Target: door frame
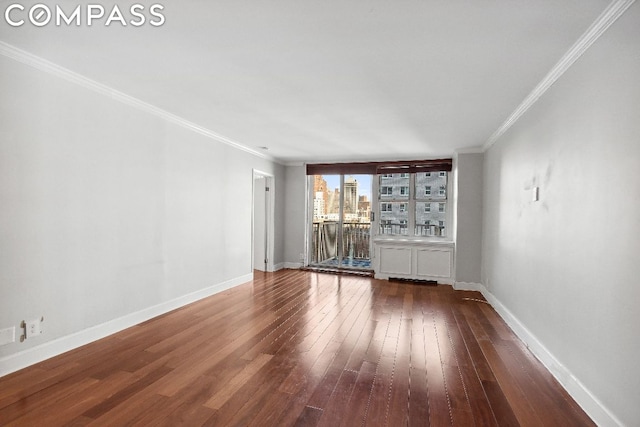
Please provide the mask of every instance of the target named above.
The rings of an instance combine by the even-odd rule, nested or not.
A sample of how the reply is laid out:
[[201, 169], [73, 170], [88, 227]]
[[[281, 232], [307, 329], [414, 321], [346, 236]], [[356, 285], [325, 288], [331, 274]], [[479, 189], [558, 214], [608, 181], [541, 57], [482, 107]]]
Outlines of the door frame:
[[[251, 246], [251, 267], [253, 272], [255, 268], [257, 260], [254, 259], [255, 249], [255, 229], [256, 209], [264, 209], [265, 226], [264, 227], [264, 252], [266, 259], [265, 268], [267, 272], [271, 272], [275, 271], [275, 267], [273, 258], [274, 254], [274, 216], [275, 202], [274, 198], [275, 192], [275, 184], [274, 175], [257, 169], [252, 169], [252, 187]], [[266, 189], [264, 207], [260, 206], [255, 206], [255, 196], [257, 190], [262, 191], [262, 187], [257, 187], [256, 182], [264, 180]]]

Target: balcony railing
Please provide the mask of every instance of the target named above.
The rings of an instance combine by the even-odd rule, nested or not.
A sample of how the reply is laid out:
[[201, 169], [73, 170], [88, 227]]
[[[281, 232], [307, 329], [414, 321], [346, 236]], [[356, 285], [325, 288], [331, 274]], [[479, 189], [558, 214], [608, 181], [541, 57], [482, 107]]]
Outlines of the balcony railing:
[[[326, 221], [324, 222], [314, 222], [312, 234], [312, 264], [321, 264], [338, 259], [338, 239], [339, 223], [332, 221]], [[342, 257], [345, 265], [349, 265], [348, 260], [370, 260], [370, 223], [344, 223], [342, 226], [342, 241], [343, 253]]]
[[388, 222], [380, 225], [379, 230], [380, 235], [407, 235], [407, 231], [408, 229], [407, 224], [403, 223], [394, 223]]
[[435, 225], [434, 224], [428, 225], [416, 224], [416, 236], [437, 236], [442, 237], [446, 236], [445, 226]]
[[[444, 237], [446, 234], [444, 226], [434, 225], [430, 225], [416, 224], [415, 229], [415, 236], [425, 237], [426, 236], [433, 236]], [[407, 224], [401, 223], [385, 223], [380, 225], [379, 232], [382, 235], [407, 235], [409, 230]]]

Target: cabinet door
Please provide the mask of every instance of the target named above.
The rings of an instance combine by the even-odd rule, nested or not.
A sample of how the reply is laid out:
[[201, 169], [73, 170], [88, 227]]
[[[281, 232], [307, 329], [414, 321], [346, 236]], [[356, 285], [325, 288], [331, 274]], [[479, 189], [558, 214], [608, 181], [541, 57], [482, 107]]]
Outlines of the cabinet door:
[[417, 249], [417, 276], [440, 277], [447, 278], [451, 277], [452, 259], [452, 251], [448, 250], [432, 249]]
[[393, 274], [408, 275], [412, 275], [412, 254], [410, 248], [399, 248], [381, 247], [379, 252], [380, 264], [380, 273], [387, 275]]

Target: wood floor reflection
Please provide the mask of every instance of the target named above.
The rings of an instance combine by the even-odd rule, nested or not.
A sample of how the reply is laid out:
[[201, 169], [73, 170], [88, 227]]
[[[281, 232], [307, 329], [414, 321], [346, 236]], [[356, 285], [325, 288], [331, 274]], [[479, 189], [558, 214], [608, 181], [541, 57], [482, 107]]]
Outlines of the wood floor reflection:
[[164, 315], [104, 339], [0, 379], [0, 425], [50, 426], [63, 425], [272, 426], [450, 426], [589, 426], [592, 422], [502, 321], [479, 293], [455, 291], [449, 286], [430, 286], [374, 280], [366, 277], [334, 275], [286, 269], [276, 273], [258, 273], [251, 282]]

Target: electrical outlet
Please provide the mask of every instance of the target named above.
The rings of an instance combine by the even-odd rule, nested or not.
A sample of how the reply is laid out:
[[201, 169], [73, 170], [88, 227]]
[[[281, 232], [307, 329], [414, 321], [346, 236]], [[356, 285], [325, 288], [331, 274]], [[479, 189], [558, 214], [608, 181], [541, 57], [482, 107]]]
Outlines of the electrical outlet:
[[22, 326], [24, 329], [24, 335], [21, 339], [21, 341], [25, 339], [31, 338], [42, 334], [43, 330], [42, 329], [42, 323], [45, 318], [41, 318], [22, 322]]
[[29, 338], [40, 335], [42, 332], [41, 326], [41, 322], [38, 318], [34, 320], [28, 321], [26, 322], [27, 326], [27, 338]]
[[0, 332], [0, 345], [3, 345], [15, 342], [15, 327], [11, 327], [9, 328], [1, 329]]

